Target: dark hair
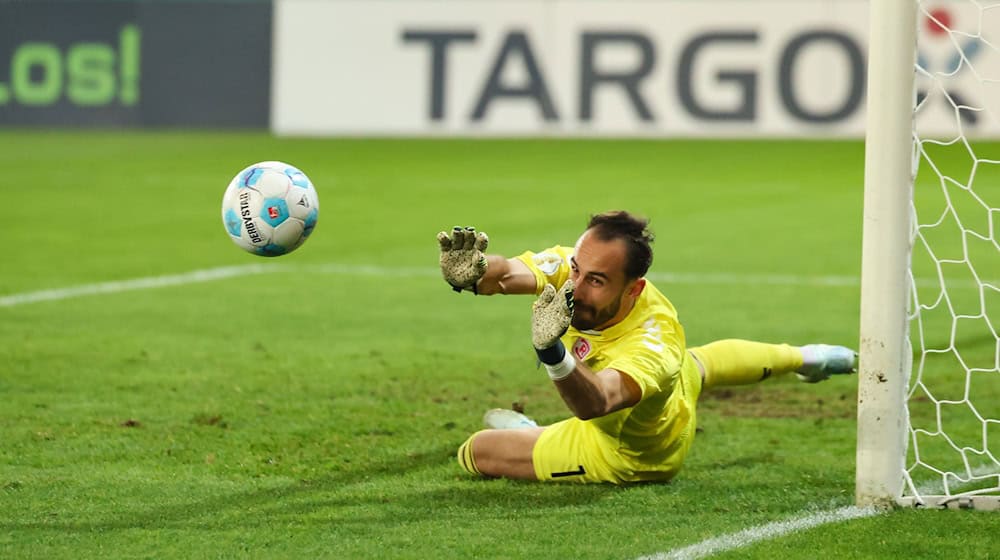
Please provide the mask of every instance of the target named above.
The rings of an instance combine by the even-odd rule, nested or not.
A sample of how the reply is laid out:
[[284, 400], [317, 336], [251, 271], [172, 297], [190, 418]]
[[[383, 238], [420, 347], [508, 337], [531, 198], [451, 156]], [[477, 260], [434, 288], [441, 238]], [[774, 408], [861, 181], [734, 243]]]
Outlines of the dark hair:
[[593, 230], [598, 239], [605, 241], [610, 241], [616, 239], [622, 239], [626, 245], [626, 254], [625, 273], [627, 278], [634, 279], [644, 276], [651, 266], [653, 257], [651, 244], [654, 240], [654, 235], [648, 229], [649, 220], [633, 215], [626, 211], [610, 211], [599, 214], [592, 215], [586, 229]]

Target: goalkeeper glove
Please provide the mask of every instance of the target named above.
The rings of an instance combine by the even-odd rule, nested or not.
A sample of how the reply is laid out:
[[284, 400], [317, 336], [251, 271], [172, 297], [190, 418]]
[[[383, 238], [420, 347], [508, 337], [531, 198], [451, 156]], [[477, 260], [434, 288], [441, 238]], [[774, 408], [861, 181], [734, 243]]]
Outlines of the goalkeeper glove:
[[575, 369], [576, 364], [572, 355], [568, 354], [560, 338], [569, 328], [573, 312], [573, 295], [574, 285], [572, 280], [567, 280], [558, 291], [550, 284], [546, 285], [542, 293], [534, 303], [532, 309], [532, 342], [539, 360], [543, 363], [551, 379], [558, 380], [565, 378]]
[[467, 290], [477, 294], [477, 282], [485, 275], [487, 268], [487, 260], [484, 252], [488, 245], [488, 236], [483, 232], [476, 233], [475, 228], [471, 227], [462, 228], [457, 226], [452, 229], [451, 235], [443, 231], [438, 233], [437, 238], [440, 245], [440, 254], [439, 263], [444, 279], [457, 292]]

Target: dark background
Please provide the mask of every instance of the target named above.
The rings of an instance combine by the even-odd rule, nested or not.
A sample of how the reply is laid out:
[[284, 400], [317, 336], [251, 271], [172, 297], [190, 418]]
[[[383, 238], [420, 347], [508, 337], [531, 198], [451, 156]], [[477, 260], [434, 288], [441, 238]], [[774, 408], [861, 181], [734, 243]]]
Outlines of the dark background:
[[64, 93], [55, 104], [41, 107], [20, 105], [13, 95], [0, 108], [0, 125], [128, 127], [244, 127], [265, 128], [269, 125], [271, 64], [271, 33], [272, 7], [270, 1], [183, 1], [161, 2], [79, 1], [71, 2], [47, 0], [20, 2], [0, 1], [0, 81], [10, 89], [12, 57], [18, 46], [26, 42], [54, 43], [64, 55], [73, 43], [92, 42], [109, 44], [117, 53], [120, 29], [127, 24], [137, 25], [141, 33], [140, 47], [139, 98], [134, 106], [125, 106], [117, 99], [103, 107], [83, 107], [72, 104]]

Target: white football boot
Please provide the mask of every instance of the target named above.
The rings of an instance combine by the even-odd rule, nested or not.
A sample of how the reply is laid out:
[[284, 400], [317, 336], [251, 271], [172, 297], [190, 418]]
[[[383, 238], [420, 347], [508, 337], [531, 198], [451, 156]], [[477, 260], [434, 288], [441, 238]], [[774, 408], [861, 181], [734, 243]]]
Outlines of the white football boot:
[[848, 374], [856, 372], [857, 354], [854, 350], [843, 346], [820, 344], [811, 344], [800, 347], [803, 357], [803, 366], [796, 372], [799, 379], [807, 383], [816, 383], [827, 379], [834, 374]]
[[484, 414], [483, 421], [486, 427], [492, 429], [517, 429], [538, 427], [537, 423], [525, 415], [514, 410], [497, 408], [489, 410]]

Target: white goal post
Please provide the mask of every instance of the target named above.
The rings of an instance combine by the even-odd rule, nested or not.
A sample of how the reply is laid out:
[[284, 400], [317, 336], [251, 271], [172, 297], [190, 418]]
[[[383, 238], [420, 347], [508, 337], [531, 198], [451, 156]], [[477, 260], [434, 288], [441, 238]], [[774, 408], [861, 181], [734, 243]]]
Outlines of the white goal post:
[[865, 172], [859, 360], [857, 473], [857, 500], [860, 505], [886, 505], [901, 494], [906, 428], [905, 391], [909, 367], [906, 323], [913, 169], [913, 121], [916, 30], [916, 0], [882, 0], [871, 2], [869, 27], [868, 96], [866, 109]]
[[[1000, 509], [1000, 254], [1000, 143], [996, 142], [1000, 108], [1000, 0], [872, 0], [870, 6], [860, 327], [856, 501], [860, 505]], [[921, 130], [925, 112], [951, 123], [943, 129]]]

